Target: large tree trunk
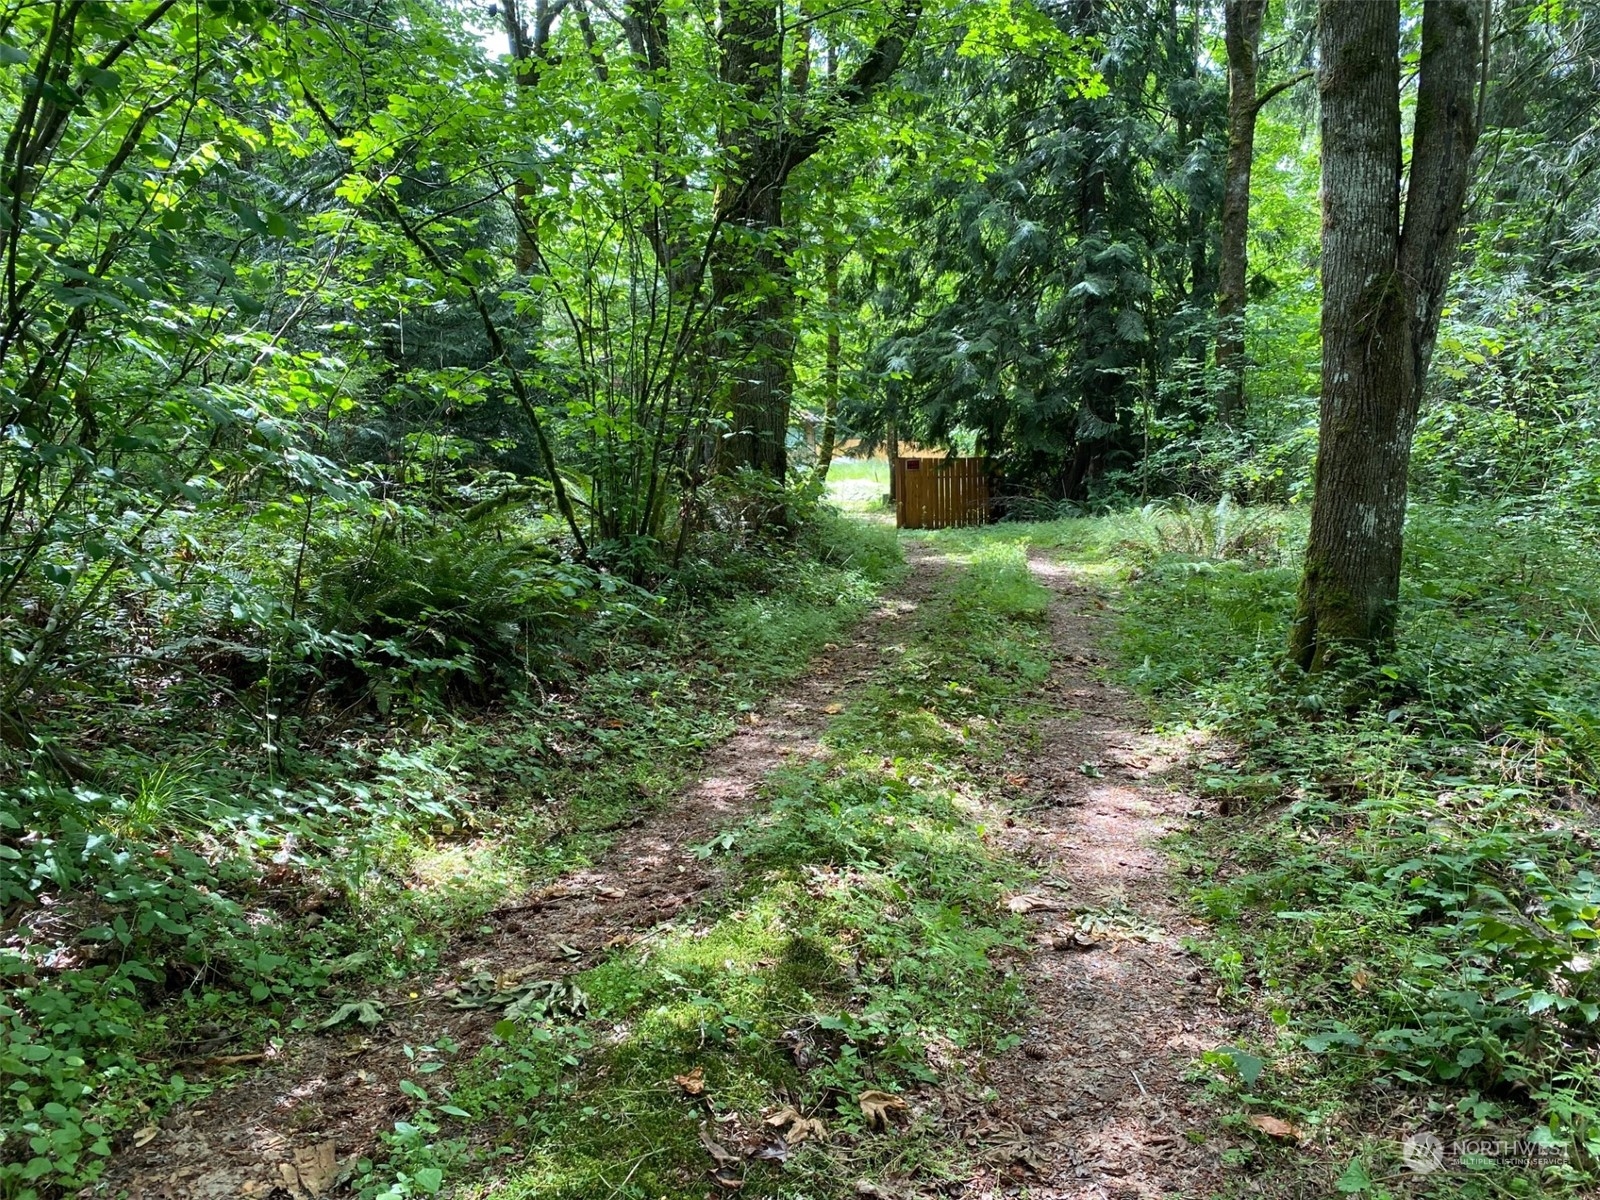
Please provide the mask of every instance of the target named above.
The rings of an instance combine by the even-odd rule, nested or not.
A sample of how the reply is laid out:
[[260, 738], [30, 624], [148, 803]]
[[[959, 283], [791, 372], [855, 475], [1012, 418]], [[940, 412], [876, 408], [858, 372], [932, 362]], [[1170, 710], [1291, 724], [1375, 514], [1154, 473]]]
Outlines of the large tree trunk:
[[755, 113], [725, 128], [723, 146], [731, 177], [717, 198], [722, 237], [712, 263], [713, 290], [723, 344], [730, 431], [723, 441], [721, 456], [725, 468], [752, 468], [781, 481], [786, 476], [795, 300], [790, 268], [778, 243], [783, 231], [783, 189], [794, 164], [788, 161], [783, 133], [769, 126], [781, 121], [779, 87], [783, 55], [782, 30], [774, 0], [721, 0], [721, 77]]
[[741, 101], [746, 113], [723, 133], [727, 173], [716, 202], [721, 232], [712, 255], [711, 268], [719, 321], [715, 351], [724, 371], [732, 429], [722, 443], [718, 466], [725, 472], [750, 467], [783, 481], [787, 467], [786, 440], [792, 395], [795, 299], [794, 282], [784, 245], [783, 192], [791, 173], [821, 148], [843, 113], [862, 104], [895, 73], [920, 18], [922, 0], [902, 0], [892, 7], [889, 23], [855, 71], [819, 99], [808, 94], [808, 69], [798, 69], [782, 94], [783, 32], [777, 0], [722, 0], [719, 39], [722, 77]]
[[724, 231], [731, 245], [713, 261], [713, 290], [722, 328], [730, 432], [722, 442], [721, 458], [724, 469], [752, 468], [781, 482], [787, 473], [787, 439], [793, 384], [796, 300], [792, 272], [783, 249], [782, 184], [763, 180], [724, 212]]
[[1229, 85], [1228, 116], [1228, 147], [1221, 217], [1219, 279], [1216, 310], [1218, 325], [1215, 360], [1221, 380], [1216, 402], [1218, 418], [1231, 423], [1244, 407], [1244, 318], [1247, 301], [1247, 241], [1255, 130], [1259, 104], [1257, 98], [1258, 54], [1266, 0], [1225, 0], [1225, 32]]
[[1311, 525], [1298, 608], [1290, 639], [1291, 658], [1307, 670], [1318, 670], [1352, 651], [1371, 656], [1381, 651], [1394, 636], [1411, 442], [1447, 283], [1476, 134], [1472, 97], [1478, 46], [1476, 0], [1427, 0], [1424, 12], [1418, 98], [1404, 230], [1400, 214], [1401, 152], [1398, 0], [1324, 0], [1319, 18], [1323, 220], [1323, 353], [1320, 437]]

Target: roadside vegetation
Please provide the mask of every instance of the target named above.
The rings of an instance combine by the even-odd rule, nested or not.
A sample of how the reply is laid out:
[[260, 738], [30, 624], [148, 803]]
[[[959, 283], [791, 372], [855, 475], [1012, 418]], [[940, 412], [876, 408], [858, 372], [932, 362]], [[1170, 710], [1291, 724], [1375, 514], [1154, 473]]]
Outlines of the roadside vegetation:
[[[1051, 648], [1022, 542], [1103, 587], [1125, 679], [1193, 753], [1175, 778], [1206, 816], [1171, 846], [1209, 933], [1200, 949], [1243, 1032], [1198, 1056], [1194, 1081], [1235, 1107], [1230, 1167], [1312, 1187], [1297, 1155], [1337, 1160], [1347, 1194], [1583, 1194], [1600, 1180], [1600, 872], [1593, 849], [1600, 729], [1600, 17], [1588, 0], [864, 0], [0, 0], [0, 1200], [55, 1200], [97, 1185], [114, 1157], [163, 1154], [161, 1121], [295, 1045], [377, 1024], [502, 904], [588, 867], [685, 789], [710, 750], [897, 586], [906, 566], [882, 499], [899, 449], [984, 458], [997, 526], [934, 536], [940, 587], [868, 691], [840, 698], [821, 763], [785, 771], [703, 851], [726, 867], [732, 891], [579, 974], [579, 993], [471, 1048], [421, 1047], [396, 1120], [310, 1192], [660, 1198], [734, 1133], [759, 1152], [757, 1119], [790, 1112], [781, 1153], [736, 1181], [750, 1195], [810, 1197], [960, 1174], [925, 1112], [899, 1108], [911, 1082], [963, 1080], [1011, 1039], [1027, 1002], [1007, 982], [1020, 931], [993, 902], [1025, 869], [990, 852], [984, 772], [1022, 738]], [[1395, 1164], [1404, 1131], [1511, 1142], [1434, 1177]]]
[[[1600, 754], [1599, 556], [1591, 528], [1522, 502], [1416, 506], [1408, 524], [1398, 648], [1374, 664], [1314, 679], [1282, 667], [1282, 645], [1295, 602], [1305, 514], [1292, 510], [1169, 502], [1117, 515], [994, 531], [1088, 563], [1112, 590], [1123, 677], [1150, 698], [1156, 720], [1191, 750], [1173, 785], [1190, 789], [1208, 815], [1171, 843], [1192, 905], [1211, 931], [1200, 947], [1229, 1007], [1249, 1018], [1246, 1035], [1196, 1062], [1195, 1080], [1231, 1102], [1238, 1119], [1263, 1113], [1289, 1123], [1294, 1136], [1235, 1153], [1239, 1170], [1287, 1191], [1311, 1164], [1338, 1163], [1341, 1194], [1462, 1196], [1589, 1195], [1600, 1155], [1600, 1090], [1593, 1033], [1600, 1011], [1600, 974], [1592, 957], [1600, 898], [1593, 797]], [[1432, 1178], [1403, 1165], [1401, 1140], [1417, 1133], [1483, 1147]]]
[[[726, 546], [715, 561], [695, 559], [653, 591], [551, 560], [534, 530], [501, 520], [442, 535], [433, 531], [318, 556], [302, 577], [311, 600], [279, 640], [256, 640], [232, 611], [151, 614], [164, 636], [235, 658], [235, 689], [216, 694], [215, 676], [130, 664], [150, 655], [95, 645], [70, 702], [51, 713], [62, 742], [93, 758], [92, 773], [64, 782], [47, 759], [24, 771], [1, 814], [0, 887], [9, 903], [26, 902], [2, 943], [6, 1144], [21, 1148], [0, 1170], [8, 1194], [81, 1184], [99, 1172], [117, 1140], [216, 1084], [234, 1056], [247, 1068], [277, 1039], [318, 1025], [331, 996], [365, 996], [431, 971], [448, 940], [512, 895], [594, 859], [617, 829], [674, 795], [707, 746], [860, 616], [880, 585], [901, 568], [892, 534], [817, 512], [795, 541]], [[293, 638], [315, 636], [325, 598], [354, 637], [353, 608], [388, 634], [394, 652], [320, 658]], [[426, 555], [454, 552], [429, 580]]]

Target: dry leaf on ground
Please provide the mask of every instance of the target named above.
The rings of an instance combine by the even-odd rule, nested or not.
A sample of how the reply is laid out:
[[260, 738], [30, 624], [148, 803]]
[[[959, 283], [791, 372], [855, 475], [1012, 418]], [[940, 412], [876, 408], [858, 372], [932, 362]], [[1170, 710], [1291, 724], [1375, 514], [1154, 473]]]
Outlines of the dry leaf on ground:
[[699, 1132], [699, 1138], [702, 1144], [718, 1168], [739, 1161], [740, 1157], [737, 1153], [732, 1152], [712, 1138], [703, 1122]]
[[1033, 911], [1059, 911], [1067, 906], [1058, 899], [1035, 892], [1016, 895], [1006, 899], [1005, 908], [1012, 913], [1021, 914]]
[[703, 1094], [705, 1090], [705, 1084], [702, 1067], [696, 1067], [686, 1074], [675, 1075], [674, 1080], [687, 1096], [698, 1096]]
[[814, 1138], [820, 1141], [827, 1140], [825, 1124], [819, 1119], [805, 1117], [792, 1107], [786, 1107], [764, 1119], [766, 1124], [783, 1130], [784, 1139], [790, 1144], [797, 1144], [809, 1138]]
[[1265, 1114], [1257, 1114], [1249, 1118], [1248, 1125], [1270, 1137], [1287, 1141], [1301, 1141], [1305, 1132], [1297, 1126], [1280, 1118]]
[[890, 1117], [891, 1113], [907, 1111], [908, 1105], [902, 1097], [881, 1091], [869, 1090], [858, 1095], [856, 1100], [870, 1129], [886, 1129], [890, 1128]]
[[1083, 930], [1045, 934], [1039, 940], [1043, 947], [1058, 951], [1083, 951], [1093, 949], [1100, 945], [1100, 939], [1082, 931]]
[[293, 1155], [294, 1165], [300, 1184], [306, 1192], [313, 1196], [319, 1195], [330, 1188], [339, 1174], [336, 1152], [336, 1144], [332, 1139], [311, 1147], [296, 1148]]

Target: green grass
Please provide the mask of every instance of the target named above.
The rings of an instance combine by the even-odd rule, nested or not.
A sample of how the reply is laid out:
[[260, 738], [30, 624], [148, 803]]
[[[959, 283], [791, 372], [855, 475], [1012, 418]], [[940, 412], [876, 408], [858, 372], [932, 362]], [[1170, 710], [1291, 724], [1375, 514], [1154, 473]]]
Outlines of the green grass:
[[619, 828], [674, 796], [706, 750], [825, 643], [840, 638], [902, 565], [892, 533], [821, 513], [803, 532], [806, 543], [750, 563], [726, 558], [703, 568], [727, 574], [726, 599], [643, 612], [598, 612], [539, 691], [508, 697], [497, 709], [401, 708], [266, 773], [206, 727], [146, 746], [134, 738], [108, 744], [98, 763], [109, 785], [90, 791], [34, 776], [2, 797], [0, 831], [32, 829], [19, 850], [0, 840], [0, 885], [24, 900], [41, 887], [66, 907], [90, 914], [66, 947], [17, 939], [0, 954], [0, 1069], [9, 1085], [0, 1100], [0, 1196], [25, 1198], [40, 1187], [76, 1186], [95, 1175], [117, 1132], [213, 1085], [186, 1080], [169, 1064], [188, 1042], [231, 1031], [239, 1053], [314, 1023], [339, 1001], [366, 997], [433, 968], [451, 936], [521, 889], [595, 859]]
[[[991, 814], [974, 801], [974, 770], [1003, 756], [1030, 719], [1026, 696], [1048, 671], [1048, 636], [1039, 618], [1047, 598], [1015, 547], [994, 547], [972, 556], [923, 609], [902, 651], [829, 726], [825, 759], [774, 776], [765, 811], [713, 840], [703, 852], [727, 855], [734, 888], [720, 909], [686, 919], [578, 977], [589, 1011], [579, 1023], [503, 1024], [493, 1044], [457, 1074], [450, 1108], [470, 1116], [447, 1121], [433, 1096], [390, 1137], [393, 1159], [364, 1194], [411, 1195], [435, 1171], [447, 1173], [457, 1196], [700, 1200], [713, 1165], [700, 1132], [722, 1141], [773, 1145], [777, 1134], [762, 1118], [785, 1106], [822, 1123], [827, 1135], [795, 1144], [787, 1161], [755, 1161], [744, 1174], [743, 1196], [855, 1196], [857, 1181], [935, 1180], [956, 1174], [960, 1155], [928, 1120], [916, 1118], [899, 1134], [873, 1133], [857, 1098], [869, 1090], [908, 1095], [927, 1082], [971, 1085], [969, 1066], [1012, 1043], [1022, 999], [1003, 972], [1004, 959], [1021, 949], [1023, 929], [998, 901], [1026, 872], [988, 847], [983, 831]], [[696, 1072], [706, 1082], [703, 1098], [689, 1097], [673, 1079]]]
[[[1280, 667], [1296, 587], [1303, 520], [1294, 512], [1220, 513], [1186, 505], [1063, 524], [1028, 536], [1098, 560], [1120, 587], [1117, 638], [1129, 681], [1148, 695], [1161, 722], [1205, 736], [1189, 785], [1224, 812], [1173, 843], [1211, 932], [1203, 947], [1230, 1005], [1257, 1018], [1241, 1045], [1210, 1054], [1196, 1067], [1196, 1082], [1232, 1100], [1238, 1117], [1269, 1112], [1309, 1132], [1309, 1147], [1242, 1150], [1268, 1194], [1470, 1197], [1592, 1194], [1600, 1145], [1600, 977], [1589, 958], [1600, 931], [1600, 881], [1589, 805], [1600, 757], [1600, 642], [1595, 638], [1600, 572], [1593, 531], [1489, 508], [1416, 508], [1409, 524], [1399, 645], [1392, 657], [1361, 677], [1307, 679]], [[1520, 1139], [1546, 1147], [1542, 1164], [1478, 1157], [1431, 1176], [1411, 1172], [1399, 1161], [1400, 1138], [1421, 1130], [1442, 1137]]]
[[827, 493], [830, 500], [847, 511], [871, 513], [884, 511], [883, 499], [888, 493], [890, 485], [889, 461], [880, 458], [858, 459], [845, 457], [834, 459], [830, 465], [827, 480]]

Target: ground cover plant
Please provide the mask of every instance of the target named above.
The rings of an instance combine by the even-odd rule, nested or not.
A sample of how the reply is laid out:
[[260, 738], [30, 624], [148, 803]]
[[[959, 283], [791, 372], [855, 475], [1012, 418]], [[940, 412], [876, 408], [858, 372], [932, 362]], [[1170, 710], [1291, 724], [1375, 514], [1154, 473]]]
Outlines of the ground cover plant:
[[[659, 927], [641, 942], [569, 980], [585, 999], [582, 1020], [503, 1020], [491, 1045], [454, 1071], [447, 1095], [430, 1097], [389, 1136], [391, 1157], [361, 1194], [404, 1197], [441, 1178], [501, 1176], [496, 1182], [460, 1183], [461, 1195], [586, 1197], [626, 1179], [625, 1194], [691, 1196], [703, 1191], [708, 1168], [752, 1195], [856, 1195], [875, 1181], [954, 1174], [961, 1161], [935, 1122], [907, 1111], [922, 1086], [983, 1090], [972, 1073], [985, 1056], [1014, 1044], [1023, 998], [1007, 976], [1024, 931], [1002, 901], [1029, 873], [985, 844], [984, 824], [1000, 818], [973, 777], [1027, 727], [1029, 692], [1049, 666], [1041, 616], [1046, 598], [1017, 549], [1000, 546], [953, 567], [879, 677], [830, 721], [824, 758], [782, 771], [769, 781], [770, 806], [747, 822], [725, 829], [696, 853], [724, 860], [733, 877], [717, 909]], [[744, 1142], [758, 1147], [754, 1168], [743, 1166]]]
[[[4, 1176], [15, 1193], [90, 1180], [111, 1152], [111, 1138], [213, 1085], [207, 1062], [316, 1023], [323, 995], [424, 974], [449, 938], [513, 892], [580, 864], [603, 849], [612, 830], [670, 796], [704, 750], [770, 686], [800, 670], [810, 653], [855, 621], [879, 584], [898, 569], [898, 549], [878, 529], [847, 530], [820, 514], [821, 557], [804, 543], [721, 558], [726, 598], [687, 608], [666, 596], [588, 581], [587, 604], [569, 596], [565, 669], [544, 668], [536, 690], [516, 689], [486, 715], [427, 705], [419, 684], [446, 686], [457, 663], [371, 662], [364, 712], [332, 731], [296, 736], [296, 752], [282, 755], [254, 744], [260, 727], [204, 723], [187, 739], [159, 729], [124, 738], [96, 755], [94, 780], [73, 784], [30, 769], [6, 793], [3, 887], [17, 919], [6, 937], [6, 1145], [17, 1147]], [[462, 606], [520, 603], [530, 618], [551, 603], [546, 591], [511, 596], [526, 583], [514, 556], [495, 555], [493, 566], [457, 579]], [[457, 632], [467, 653], [522, 647], [516, 627], [479, 638]], [[435, 613], [397, 621], [408, 637], [431, 638]], [[198, 715], [167, 696], [162, 718], [194, 725]], [[787, 587], [781, 595], [760, 592], [777, 555]], [[395, 587], [421, 587], [410, 574], [391, 577]]]
[[[1598, 589], [1591, 535], [1572, 524], [1489, 504], [1483, 507], [1419, 507], [1410, 519], [1398, 650], [1375, 665], [1333, 679], [1284, 674], [1280, 646], [1294, 608], [1298, 522], [1293, 514], [1168, 508], [1029, 531], [1100, 558], [1125, 578], [1116, 634], [1130, 680], [1150, 695], [1160, 719], [1204, 735], [1191, 784], [1219, 813], [1174, 844], [1191, 880], [1189, 897], [1213, 930], [1203, 948], [1232, 1003], [1260, 1016], [1249, 1039], [1209, 1054], [1198, 1075], [1232, 1096], [1242, 1112], [1286, 1119], [1344, 1166], [1339, 1190], [1356, 1195], [1585, 1194], [1595, 1175], [1595, 940], [1594, 715], [1600, 702], [1593, 615]], [[1435, 1178], [1410, 1172], [1399, 1159], [1400, 1140], [1417, 1133], [1484, 1146]], [[1297, 1153], [1267, 1150], [1268, 1166], [1294, 1176]]]

